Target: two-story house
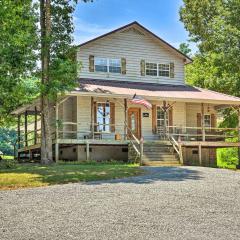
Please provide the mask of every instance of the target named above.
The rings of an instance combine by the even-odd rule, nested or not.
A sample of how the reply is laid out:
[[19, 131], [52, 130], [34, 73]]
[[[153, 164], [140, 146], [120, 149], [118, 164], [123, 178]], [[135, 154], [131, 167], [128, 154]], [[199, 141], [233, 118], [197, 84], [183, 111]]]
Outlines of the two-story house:
[[[54, 119], [55, 125], [54, 144], [55, 160], [106, 160], [113, 159], [117, 160], [140, 159], [142, 164], [177, 164], [216, 165], [216, 147], [239, 147], [239, 141], [235, 141], [238, 134], [238, 129], [223, 129], [217, 128], [217, 111], [227, 107], [235, 108], [239, 113], [240, 98], [235, 97], [200, 88], [190, 86], [185, 83], [184, 66], [192, 62], [190, 58], [179, 51], [138, 23], [134, 22], [78, 46], [77, 59], [81, 63], [82, 67], [79, 73], [78, 87], [69, 93], [56, 104], [56, 110]], [[38, 100], [33, 103], [13, 111], [18, 117], [25, 116], [25, 122], [24, 127], [18, 126], [18, 132], [24, 136], [23, 142], [19, 141], [18, 156], [26, 154], [31, 158], [38, 155], [41, 144], [39, 138], [41, 130], [37, 115], [40, 110], [40, 104]], [[151, 103], [153, 107], [149, 109], [141, 105], [132, 103], [131, 100], [135, 94]], [[29, 126], [27, 120], [29, 114], [35, 114], [35, 120]]]

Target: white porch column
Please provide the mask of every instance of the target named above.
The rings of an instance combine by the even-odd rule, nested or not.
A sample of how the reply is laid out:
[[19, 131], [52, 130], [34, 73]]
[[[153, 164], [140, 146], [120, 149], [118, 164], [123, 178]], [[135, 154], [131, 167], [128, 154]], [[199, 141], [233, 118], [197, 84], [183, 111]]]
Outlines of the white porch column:
[[205, 130], [204, 115], [204, 103], [202, 103], [201, 106], [201, 119], [202, 133], [202, 141], [205, 141]]
[[55, 112], [56, 118], [56, 122], [55, 137], [55, 162], [57, 163], [59, 160], [59, 145], [58, 141], [59, 135], [58, 136], [59, 132], [59, 114], [58, 109], [59, 111], [59, 105], [57, 101], [56, 104], [56, 110], [55, 108], [56, 114]]

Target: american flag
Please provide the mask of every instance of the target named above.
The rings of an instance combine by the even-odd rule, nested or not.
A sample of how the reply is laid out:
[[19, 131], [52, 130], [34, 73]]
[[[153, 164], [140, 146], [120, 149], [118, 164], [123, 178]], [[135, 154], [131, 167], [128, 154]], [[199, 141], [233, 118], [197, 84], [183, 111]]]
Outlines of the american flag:
[[135, 104], [137, 104], [144, 105], [147, 109], [151, 109], [152, 108], [152, 104], [146, 100], [141, 97], [136, 95], [135, 93], [133, 97], [130, 101]]

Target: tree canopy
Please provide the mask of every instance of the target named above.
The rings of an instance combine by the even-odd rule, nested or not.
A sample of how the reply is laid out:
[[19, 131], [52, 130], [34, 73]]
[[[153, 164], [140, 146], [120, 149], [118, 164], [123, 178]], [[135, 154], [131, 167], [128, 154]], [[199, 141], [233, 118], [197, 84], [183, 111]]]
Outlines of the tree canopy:
[[7, 123], [6, 118], [8, 118], [11, 111], [16, 107], [27, 101], [37, 94], [37, 79], [33, 77], [32, 72], [35, 71], [37, 58], [36, 50], [38, 46], [37, 31], [36, 23], [37, 21], [36, 4], [33, 4], [31, 0], [20, 1], [3, 0], [5, 1], [0, 1], [0, 24], [1, 28], [0, 35], [0, 124]]
[[200, 1], [196, 0], [183, 0], [184, 4], [180, 10], [180, 18], [189, 33], [191, 40], [197, 43], [199, 48], [199, 52], [194, 58], [193, 64], [187, 66], [187, 74], [186, 72], [187, 81], [193, 84], [237, 96], [240, 96], [240, 37], [240, 26], [239, 22], [240, 16], [240, 2], [235, 0], [217, 0], [219, 1], [207, 0]]

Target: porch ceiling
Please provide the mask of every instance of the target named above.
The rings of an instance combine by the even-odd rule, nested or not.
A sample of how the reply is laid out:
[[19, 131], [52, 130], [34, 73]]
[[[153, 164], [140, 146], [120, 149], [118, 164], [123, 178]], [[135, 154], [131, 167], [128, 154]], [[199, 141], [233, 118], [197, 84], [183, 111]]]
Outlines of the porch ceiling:
[[70, 93], [75, 94], [82, 93], [82, 94], [103, 95], [109, 96], [110, 95], [119, 96], [123, 97], [130, 98], [135, 94], [145, 97], [150, 100], [152, 99], [167, 100], [180, 101], [189, 102], [200, 102], [211, 103], [219, 105], [222, 104], [236, 105], [240, 105], [240, 98], [216, 92], [209, 90], [191, 86], [187, 85], [170, 85], [162, 84], [146, 83], [136, 82], [118, 81], [114, 81], [95, 79], [79, 79], [79, 87]]

